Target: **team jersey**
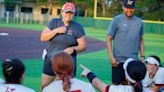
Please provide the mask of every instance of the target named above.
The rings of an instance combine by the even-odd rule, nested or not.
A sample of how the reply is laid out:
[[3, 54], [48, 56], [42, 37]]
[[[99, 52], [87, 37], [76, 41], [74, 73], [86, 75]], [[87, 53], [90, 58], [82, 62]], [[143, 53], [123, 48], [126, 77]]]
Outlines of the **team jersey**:
[[25, 85], [15, 84], [0, 84], [0, 92], [36, 92], [32, 89], [24, 86]]
[[155, 85], [164, 85], [164, 68], [160, 67], [159, 67], [153, 79], [150, 78], [148, 72], [147, 73], [143, 81], [142, 82], [143, 86], [145, 87], [149, 87], [150, 88], [154, 86]]
[[109, 88], [108, 92], [133, 92], [133, 87], [129, 85], [111, 85]]
[[[70, 92], [95, 92], [95, 91], [91, 84], [80, 80], [75, 78], [74, 78], [69, 81], [71, 81], [71, 85]], [[56, 80], [50, 84], [46, 87], [44, 88], [42, 92], [55, 92], [53, 91], [58, 92], [64, 92], [63, 89], [62, 80]]]
[[[130, 85], [112, 85], [108, 88], [110, 89], [106, 92], [134, 92], [134, 88]], [[142, 92], [154, 92], [152, 90], [146, 89], [144, 87]]]

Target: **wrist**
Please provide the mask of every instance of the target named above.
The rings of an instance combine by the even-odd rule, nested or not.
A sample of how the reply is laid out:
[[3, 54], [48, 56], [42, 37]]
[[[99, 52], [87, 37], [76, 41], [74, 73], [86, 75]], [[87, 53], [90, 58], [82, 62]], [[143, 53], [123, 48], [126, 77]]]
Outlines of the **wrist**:
[[54, 35], [56, 32], [56, 34], [60, 32], [59, 31], [58, 29], [54, 29], [53, 31]]
[[145, 56], [143, 55], [139, 56], [142, 58], [145, 58]]
[[97, 77], [93, 72], [89, 72], [87, 75], [88, 80], [89, 78], [90, 83], [92, 83], [93, 79]]

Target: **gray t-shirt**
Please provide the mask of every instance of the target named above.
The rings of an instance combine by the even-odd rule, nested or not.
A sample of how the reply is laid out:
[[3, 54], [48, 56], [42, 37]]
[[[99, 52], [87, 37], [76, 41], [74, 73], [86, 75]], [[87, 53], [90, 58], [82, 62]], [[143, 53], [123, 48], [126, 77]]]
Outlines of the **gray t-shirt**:
[[[55, 35], [49, 42], [49, 45], [47, 49], [47, 53], [48, 57], [50, 57], [56, 53], [65, 49], [72, 46], [76, 46], [77, 44], [77, 39], [80, 38], [85, 35], [85, 33], [82, 25], [79, 24], [73, 21], [70, 21], [68, 26], [66, 26], [67, 30], [66, 33], [60, 34]], [[47, 27], [51, 30], [52, 30], [59, 27], [64, 26], [64, 24], [62, 20], [63, 19], [53, 19], [48, 23]], [[76, 53], [73, 53], [72, 56], [74, 60], [75, 62], [76, 60]]]
[[138, 59], [138, 54], [140, 47], [140, 39], [143, 35], [144, 34], [143, 29], [143, 24], [140, 18], [139, 18], [135, 16], [134, 16], [130, 19], [129, 19], [123, 14], [121, 14], [117, 16], [112, 20], [108, 30], [108, 35], [112, 36], [113, 40], [113, 48], [114, 46], [113, 51], [114, 57], [115, 57], [117, 62], [124, 62], [127, 58], [131, 58]]

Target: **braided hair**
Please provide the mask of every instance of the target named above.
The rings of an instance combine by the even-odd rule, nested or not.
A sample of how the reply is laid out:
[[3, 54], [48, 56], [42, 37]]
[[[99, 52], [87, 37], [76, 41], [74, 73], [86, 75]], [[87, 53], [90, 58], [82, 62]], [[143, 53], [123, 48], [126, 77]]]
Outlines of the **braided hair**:
[[71, 88], [70, 78], [72, 78], [74, 67], [74, 63], [72, 57], [68, 54], [64, 52], [60, 52], [56, 54], [52, 57], [52, 66], [54, 73], [58, 75], [59, 77], [63, 82], [63, 89], [65, 92], [69, 92], [70, 86]]

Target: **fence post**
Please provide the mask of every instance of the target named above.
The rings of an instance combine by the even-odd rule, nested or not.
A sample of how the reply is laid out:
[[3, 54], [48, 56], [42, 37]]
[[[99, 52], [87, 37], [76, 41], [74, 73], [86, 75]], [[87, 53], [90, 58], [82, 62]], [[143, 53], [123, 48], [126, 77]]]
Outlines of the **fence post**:
[[14, 16], [14, 23], [16, 23], [16, 12], [13, 12]]
[[9, 11], [7, 11], [6, 23], [8, 24], [9, 22]]
[[16, 14], [17, 22], [17, 24], [19, 20], [19, 16], [18, 12]]
[[21, 11], [20, 23], [21, 24], [23, 24], [23, 13]]
[[30, 17], [30, 22], [32, 25], [33, 18], [33, 14], [31, 12]]
[[40, 24], [43, 24], [43, 21], [44, 17], [42, 13], [40, 19]]

